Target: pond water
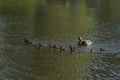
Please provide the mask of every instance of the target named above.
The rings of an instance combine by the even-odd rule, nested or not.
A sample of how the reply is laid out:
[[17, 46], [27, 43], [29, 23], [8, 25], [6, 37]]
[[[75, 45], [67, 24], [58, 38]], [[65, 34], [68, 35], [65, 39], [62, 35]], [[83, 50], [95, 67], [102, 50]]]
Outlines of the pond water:
[[[60, 0], [5, 0], [0, 0], [0, 80], [119, 80], [120, 78], [120, 21], [120, 1], [118, 0]], [[47, 47], [43, 47], [39, 48], [38, 45], [39, 42], [42, 42], [46, 44], [54, 44], [65, 47], [65, 48], [69, 49], [68, 46], [74, 46], [78, 48], [78, 52], [74, 52], [71, 54], [69, 50], [61, 52], [57, 50]], [[77, 47], [77, 42], [78, 36], [82, 36], [85, 39], [89, 39], [94, 43], [90, 46], [86, 47]], [[25, 37], [30, 39], [33, 41], [33, 45], [25, 45], [24, 40]], [[91, 54], [89, 49], [95, 49], [97, 54]], [[107, 50], [102, 52], [99, 51], [101, 46]]]

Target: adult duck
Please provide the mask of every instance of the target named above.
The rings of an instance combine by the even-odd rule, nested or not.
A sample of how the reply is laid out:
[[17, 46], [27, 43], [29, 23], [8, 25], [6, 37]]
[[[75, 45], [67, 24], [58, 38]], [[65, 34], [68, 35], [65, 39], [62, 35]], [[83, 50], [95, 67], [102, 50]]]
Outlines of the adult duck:
[[82, 37], [78, 37], [78, 45], [81, 46], [81, 45], [84, 46], [88, 46], [92, 44], [92, 41], [90, 40], [83, 40]]

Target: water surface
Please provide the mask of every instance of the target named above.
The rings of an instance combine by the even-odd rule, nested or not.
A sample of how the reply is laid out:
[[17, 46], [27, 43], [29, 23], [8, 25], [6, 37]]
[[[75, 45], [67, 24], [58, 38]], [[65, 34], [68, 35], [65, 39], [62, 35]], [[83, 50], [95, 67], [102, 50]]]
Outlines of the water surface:
[[[10, 0], [1, 0], [0, 3], [0, 79], [3, 80], [119, 80], [120, 76], [120, 37], [120, 22], [119, 24], [120, 18], [120, 0], [104, 0], [106, 1], [100, 0], [50, 0], [52, 1], [46, 0], [36, 0], [32, 1], [26, 0], [22, 0], [18, 1], [14, 0], [8, 1]], [[43, 42], [48, 45], [49, 43], [59, 45], [64, 47], [68, 49], [68, 46], [72, 45], [77, 47], [77, 37], [81, 36], [86, 39], [89, 39], [93, 41], [92, 45], [88, 47], [82, 47], [78, 48], [78, 52], [74, 52], [71, 54], [69, 50], [61, 52], [57, 50], [52, 49], [45, 47], [39, 48], [38, 45], [39, 42]], [[25, 37], [33, 40], [33, 46], [25, 45], [23, 39]], [[90, 49], [96, 49], [96, 54], [90, 54]], [[100, 52], [99, 49], [101, 46], [107, 50], [104, 52]]]

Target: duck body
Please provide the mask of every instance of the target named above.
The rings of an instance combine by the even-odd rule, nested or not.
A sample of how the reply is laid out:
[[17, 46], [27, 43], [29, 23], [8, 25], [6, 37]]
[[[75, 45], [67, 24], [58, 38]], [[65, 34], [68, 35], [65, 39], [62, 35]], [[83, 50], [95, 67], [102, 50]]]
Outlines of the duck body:
[[78, 45], [81, 46], [81, 45], [84, 46], [88, 46], [92, 44], [92, 41], [90, 40], [82, 40], [82, 37], [79, 37], [78, 40]]

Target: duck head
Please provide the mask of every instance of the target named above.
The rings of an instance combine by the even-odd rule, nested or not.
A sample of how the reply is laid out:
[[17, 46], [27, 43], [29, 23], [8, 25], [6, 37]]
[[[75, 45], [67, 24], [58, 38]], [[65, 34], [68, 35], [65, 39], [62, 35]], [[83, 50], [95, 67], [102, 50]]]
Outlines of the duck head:
[[78, 37], [78, 41], [82, 41], [82, 37]]

